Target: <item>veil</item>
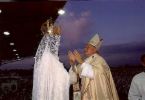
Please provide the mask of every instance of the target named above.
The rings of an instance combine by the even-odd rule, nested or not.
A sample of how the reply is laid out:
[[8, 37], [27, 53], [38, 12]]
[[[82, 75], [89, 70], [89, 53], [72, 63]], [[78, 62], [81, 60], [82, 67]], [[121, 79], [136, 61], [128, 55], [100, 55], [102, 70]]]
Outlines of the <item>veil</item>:
[[59, 35], [45, 34], [42, 38], [39, 45], [37, 50], [36, 53], [35, 58], [35, 62], [34, 67], [38, 67], [40, 63], [42, 55], [44, 54], [44, 50], [45, 51], [52, 53], [57, 59], [58, 57], [58, 53], [60, 42], [60, 37], [62, 36]]
[[69, 100], [69, 77], [68, 73], [61, 62], [59, 60], [58, 53], [60, 42], [60, 35], [48, 34], [44, 34], [44, 35], [41, 40], [36, 53], [35, 58], [34, 70], [33, 77], [33, 85], [32, 96], [32, 100]]

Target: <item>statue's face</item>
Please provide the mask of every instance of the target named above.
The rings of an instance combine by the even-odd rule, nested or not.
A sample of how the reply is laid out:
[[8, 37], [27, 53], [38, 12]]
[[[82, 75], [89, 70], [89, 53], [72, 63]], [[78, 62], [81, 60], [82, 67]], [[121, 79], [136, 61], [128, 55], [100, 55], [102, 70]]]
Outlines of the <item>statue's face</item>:
[[41, 25], [41, 29], [42, 33], [52, 33], [53, 31], [52, 27], [53, 29], [53, 24], [49, 22], [51, 21], [49, 20], [48, 20]]
[[48, 29], [47, 22], [44, 22], [41, 26], [41, 31], [45, 33], [46, 33]]
[[90, 56], [94, 54], [95, 52], [96, 54], [96, 50], [97, 51], [95, 47], [90, 44], [87, 44], [84, 49], [84, 52], [86, 56]]

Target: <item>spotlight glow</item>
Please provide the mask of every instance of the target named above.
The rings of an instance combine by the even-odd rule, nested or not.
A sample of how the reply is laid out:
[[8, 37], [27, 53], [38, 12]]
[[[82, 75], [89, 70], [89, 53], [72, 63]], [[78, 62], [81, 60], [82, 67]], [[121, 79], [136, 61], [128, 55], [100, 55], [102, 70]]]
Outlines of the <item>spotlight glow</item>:
[[2, 13], [2, 10], [0, 8], [0, 13]]
[[22, 60], [20, 58], [16, 60]]
[[12, 46], [14, 46], [14, 43], [12, 42], [9, 44]]
[[13, 48], [13, 52], [16, 52], [18, 50], [14, 49]]
[[19, 54], [16, 54], [17, 57]]
[[2, 34], [6, 35], [10, 35], [11, 34], [7, 31], [6, 31]]
[[51, 35], [52, 31], [52, 30], [48, 30], [48, 31]]
[[64, 15], [65, 14], [65, 10], [61, 9], [59, 10], [58, 11], [59, 16], [60, 15]]

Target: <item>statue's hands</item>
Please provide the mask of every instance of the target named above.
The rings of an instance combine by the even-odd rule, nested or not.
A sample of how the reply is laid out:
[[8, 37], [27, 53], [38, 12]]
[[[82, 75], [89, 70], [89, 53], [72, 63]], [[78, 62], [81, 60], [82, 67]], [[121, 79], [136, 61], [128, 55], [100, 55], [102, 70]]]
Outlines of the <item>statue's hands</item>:
[[83, 62], [82, 58], [80, 54], [76, 49], [73, 53], [75, 57], [75, 60], [80, 64], [84, 63]]
[[70, 65], [74, 65], [76, 60], [75, 61], [75, 56], [74, 55], [70, 50], [68, 53], [68, 57]]

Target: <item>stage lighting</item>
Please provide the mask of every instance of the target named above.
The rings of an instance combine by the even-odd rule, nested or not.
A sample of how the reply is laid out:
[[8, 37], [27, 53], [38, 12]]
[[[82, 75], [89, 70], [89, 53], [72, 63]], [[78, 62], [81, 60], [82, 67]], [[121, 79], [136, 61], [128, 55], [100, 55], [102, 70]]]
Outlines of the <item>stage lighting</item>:
[[61, 9], [59, 9], [58, 12], [59, 15], [64, 15], [65, 14], [65, 10]]
[[2, 13], [2, 10], [0, 8], [0, 13]]
[[10, 35], [11, 34], [7, 31], [6, 31], [2, 34], [6, 35]]
[[9, 44], [12, 46], [14, 46], [14, 43], [12, 42]]
[[18, 50], [14, 49], [12, 50], [15, 52]]

